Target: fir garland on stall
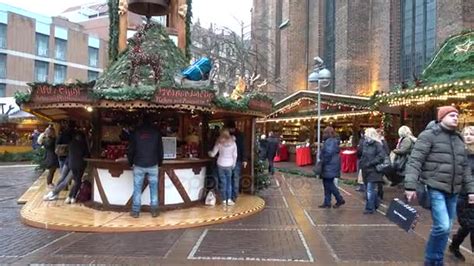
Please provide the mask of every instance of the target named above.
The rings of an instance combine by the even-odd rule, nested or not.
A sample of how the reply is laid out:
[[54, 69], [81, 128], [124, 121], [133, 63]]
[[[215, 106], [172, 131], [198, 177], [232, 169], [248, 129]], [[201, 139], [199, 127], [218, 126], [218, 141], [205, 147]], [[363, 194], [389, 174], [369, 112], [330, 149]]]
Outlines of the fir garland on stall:
[[186, 44], [185, 55], [188, 61], [190, 61], [192, 57], [191, 50], [192, 41], [191, 40], [191, 34], [192, 14], [192, 0], [188, 0], [186, 1], [187, 5], [187, 10], [185, 23], [186, 27]]
[[117, 59], [118, 53], [119, 30], [119, 13], [118, 15], [119, 7], [118, 9], [119, 4], [119, 0], [109, 0], [108, 2], [109, 14], [109, 35], [108, 54], [109, 64], [113, 62]]

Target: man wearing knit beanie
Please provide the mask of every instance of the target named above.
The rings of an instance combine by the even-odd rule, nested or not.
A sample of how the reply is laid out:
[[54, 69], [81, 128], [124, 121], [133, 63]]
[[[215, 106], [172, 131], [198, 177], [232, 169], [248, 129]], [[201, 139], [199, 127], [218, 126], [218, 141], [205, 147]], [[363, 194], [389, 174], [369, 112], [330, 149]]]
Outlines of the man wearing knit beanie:
[[[425, 265], [443, 265], [444, 254], [455, 215], [458, 195], [462, 190], [469, 194], [469, 203], [474, 203], [474, 180], [468, 165], [462, 136], [456, 130], [458, 123], [458, 110], [452, 106], [443, 106], [438, 109], [437, 118], [439, 122], [424, 130], [419, 136], [414, 146], [406, 166], [405, 174], [405, 193], [408, 201], [425, 196], [429, 199], [430, 203], [425, 205], [426, 201], [420, 202], [422, 206], [426, 208], [430, 207], [433, 221], [430, 235], [426, 245], [425, 254]], [[464, 257], [454, 248], [449, 249], [461, 261]], [[429, 189], [424, 194], [425, 189], [416, 190], [425, 186]]]
[[451, 113], [455, 113], [458, 114], [459, 112], [455, 107], [451, 106], [443, 106], [438, 108], [437, 119], [437, 121], [441, 122], [442, 119], [447, 115]]

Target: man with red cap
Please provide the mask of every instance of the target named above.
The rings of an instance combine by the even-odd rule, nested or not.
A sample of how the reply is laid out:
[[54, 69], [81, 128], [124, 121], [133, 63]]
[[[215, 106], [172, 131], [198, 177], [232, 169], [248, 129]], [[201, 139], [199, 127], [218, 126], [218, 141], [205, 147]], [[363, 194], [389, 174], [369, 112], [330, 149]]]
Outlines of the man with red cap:
[[431, 212], [433, 221], [430, 236], [426, 245], [425, 254], [425, 265], [443, 265], [444, 252], [456, 213], [456, 205], [459, 192], [463, 189], [469, 194], [469, 202], [474, 204], [474, 181], [472, 177], [462, 136], [456, 130], [458, 123], [458, 110], [452, 106], [443, 106], [438, 109], [437, 124], [432, 124], [419, 135], [406, 166], [406, 177], [405, 181], [406, 197], [410, 201], [416, 198], [416, 185], [420, 183], [427, 186], [429, 199], [431, 204]]

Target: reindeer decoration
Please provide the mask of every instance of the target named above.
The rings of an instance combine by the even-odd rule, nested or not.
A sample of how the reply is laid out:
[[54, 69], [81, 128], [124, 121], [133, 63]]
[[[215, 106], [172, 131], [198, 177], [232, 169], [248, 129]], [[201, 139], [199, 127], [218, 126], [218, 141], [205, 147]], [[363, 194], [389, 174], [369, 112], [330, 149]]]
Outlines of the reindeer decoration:
[[152, 26], [148, 23], [138, 28], [140, 29], [136, 32], [131, 41], [132, 46], [131, 51], [128, 57], [129, 57], [131, 64], [130, 74], [129, 81], [129, 85], [133, 84], [131, 83], [137, 84], [139, 80], [139, 75], [137, 71], [137, 67], [144, 65], [148, 65], [152, 68], [154, 81], [156, 85], [161, 77], [162, 72], [161, 63], [161, 58], [159, 54], [149, 54], [144, 52], [142, 48], [142, 44], [145, 38], [146, 31]]
[[14, 109], [14, 107], [10, 105], [9, 106], [7, 111], [5, 113], [4, 110], [4, 105], [6, 104], [2, 103], [0, 104], [1, 106], [2, 114], [0, 114], [0, 124], [8, 122], [9, 113]]

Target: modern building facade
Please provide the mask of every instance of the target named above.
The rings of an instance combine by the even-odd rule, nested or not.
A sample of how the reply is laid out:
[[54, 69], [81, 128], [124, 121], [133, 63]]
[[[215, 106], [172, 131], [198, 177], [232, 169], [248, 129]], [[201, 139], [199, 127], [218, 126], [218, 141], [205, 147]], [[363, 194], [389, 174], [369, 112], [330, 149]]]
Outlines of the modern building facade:
[[463, 30], [474, 28], [474, 1], [466, 0], [337, 0], [303, 0], [299, 1], [279, 0], [254, 0], [252, 15], [252, 36], [265, 36], [266, 40], [254, 41], [253, 45], [265, 51], [265, 56], [255, 59], [262, 61], [268, 67], [260, 72], [274, 80], [267, 89], [269, 93], [279, 99], [283, 90], [287, 94], [312, 87], [306, 80], [312, 69], [313, 57], [320, 56], [325, 62], [327, 67], [333, 74], [333, 83], [326, 90], [330, 92], [364, 95], [372, 95], [376, 90], [386, 91], [403, 82], [410, 82], [421, 73], [426, 64], [446, 38]]
[[32, 82], [65, 83], [65, 82], [79, 80], [84, 82], [96, 79], [103, 70], [107, 63], [107, 42], [93, 35], [84, 33], [84, 27], [61, 18], [55, 17], [48, 17], [32, 13], [15, 7], [0, 3], [0, 97], [12, 96], [15, 91], [28, 89], [27, 83]]

